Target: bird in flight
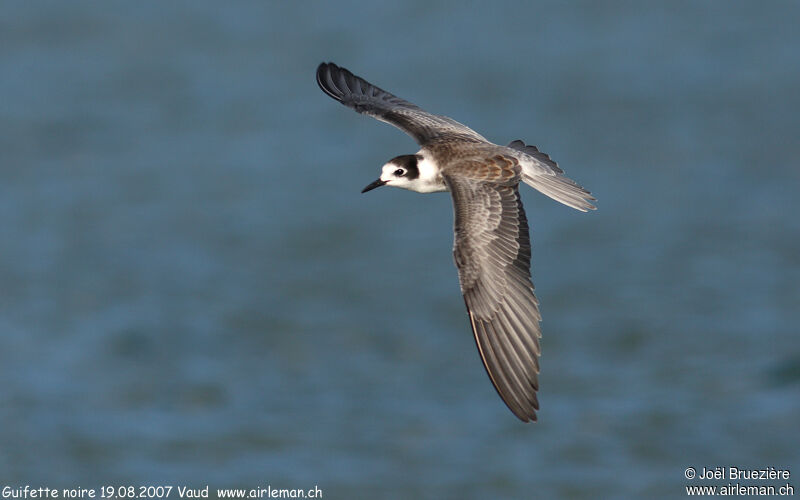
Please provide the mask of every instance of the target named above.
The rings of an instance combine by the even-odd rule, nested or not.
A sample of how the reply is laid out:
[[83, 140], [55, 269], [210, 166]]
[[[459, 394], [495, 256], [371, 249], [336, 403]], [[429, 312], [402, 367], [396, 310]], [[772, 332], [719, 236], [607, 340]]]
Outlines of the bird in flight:
[[385, 185], [423, 193], [450, 191], [454, 208], [454, 256], [461, 288], [478, 351], [491, 382], [509, 409], [523, 422], [536, 421], [540, 345], [540, 314], [530, 271], [531, 250], [528, 224], [518, 190], [521, 181], [557, 201], [580, 211], [595, 210], [591, 193], [566, 176], [553, 160], [535, 147], [516, 139], [506, 146], [494, 144], [473, 130], [448, 117], [433, 114], [374, 85], [333, 63], [323, 63], [318, 66], [316, 76], [319, 86], [327, 95], [358, 112], [395, 126], [412, 137], [422, 147], [417, 153], [397, 156], [383, 165], [380, 177], [363, 189], [362, 193]]

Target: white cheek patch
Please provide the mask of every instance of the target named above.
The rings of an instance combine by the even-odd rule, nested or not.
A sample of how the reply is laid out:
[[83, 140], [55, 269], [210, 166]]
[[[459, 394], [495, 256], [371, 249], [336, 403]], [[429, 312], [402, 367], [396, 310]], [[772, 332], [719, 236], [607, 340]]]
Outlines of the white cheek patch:
[[381, 180], [388, 181], [394, 181], [398, 180], [394, 173], [399, 167], [395, 165], [391, 164], [385, 164], [382, 168], [382, 172], [380, 178]]

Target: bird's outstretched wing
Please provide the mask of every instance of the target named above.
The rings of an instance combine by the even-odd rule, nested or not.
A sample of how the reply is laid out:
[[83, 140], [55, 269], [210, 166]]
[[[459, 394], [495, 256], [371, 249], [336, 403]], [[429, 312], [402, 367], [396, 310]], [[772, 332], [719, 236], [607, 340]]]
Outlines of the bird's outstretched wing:
[[438, 139], [455, 138], [476, 142], [486, 142], [484, 138], [468, 127], [448, 117], [428, 113], [417, 106], [377, 87], [347, 70], [332, 63], [321, 63], [317, 70], [317, 81], [320, 87], [327, 95], [360, 113], [368, 115], [397, 127], [407, 133], [419, 144], [423, 146]]
[[563, 171], [547, 154], [540, 151], [536, 146], [527, 145], [522, 141], [516, 140], [509, 143], [507, 147], [524, 154], [517, 157], [522, 167], [522, 181], [551, 198], [566, 205], [581, 211], [594, 210], [597, 208], [590, 201], [597, 201], [590, 192], [571, 179], [565, 176]]
[[463, 294], [477, 346], [484, 365], [496, 390], [513, 413], [523, 421], [536, 420], [538, 380], [541, 331], [539, 325], [541, 318], [530, 274], [531, 251], [528, 224], [518, 191], [521, 169], [515, 159], [499, 155], [488, 159], [469, 160], [459, 163], [458, 168], [443, 172], [443, 178], [452, 195], [455, 215], [455, 232], [454, 255]]

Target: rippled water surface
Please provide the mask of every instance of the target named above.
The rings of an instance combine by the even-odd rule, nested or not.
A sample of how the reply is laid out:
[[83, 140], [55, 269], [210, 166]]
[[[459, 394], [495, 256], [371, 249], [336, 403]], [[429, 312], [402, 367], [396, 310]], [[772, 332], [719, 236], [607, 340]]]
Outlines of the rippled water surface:
[[[686, 466], [787, 467], [800, 476], [800, 316], [800, 224], [798, 220], [800, 75], [799, 4], [743, 2], [480, 4], [411, 2], [395, 5], [330, 2], [20, 3], [5, 4], [0, 31], [0, 484], [60, 487], [155, 484], [322, 489], [325, 498], [672, 498], [684, 495]], [[600, 199], [597, 213], [580, 214], [524, 187], [523, 196], [533, 229], [534, 277], [544, 316], [540, 423], [524, 426], [504, 407], [485, 375], [474, 346], [452, 263], [452, 215], [449, 197], [386, 189], [359, 195], [388, 158], [417, 150], [403, 133], [345, 109], [318, 91], [313, 71], [321, 60], [333, 60], [402, 97], [471, 125], [497, 143], [520, 139], [537, 145]]]

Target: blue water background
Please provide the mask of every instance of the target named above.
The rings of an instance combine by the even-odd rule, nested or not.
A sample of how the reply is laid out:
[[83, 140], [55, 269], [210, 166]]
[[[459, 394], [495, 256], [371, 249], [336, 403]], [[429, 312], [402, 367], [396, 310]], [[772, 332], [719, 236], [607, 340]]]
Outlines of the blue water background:
[[[319, 485], [327, 498], [671, 498], [683, 496], [687, 466], [776, 466], [800, 476], [800, 140], [800, 4], [793, 2], [356, 2], [8, 2], [0, 18], [0, 484], [60, 487], [152, 484], [303, 488]], [[523, 187], [533, 234], [533, 271], [544, 317], [540, 423], [524, 426], [502, 405], [479, 362], [452, 265], [452, 211], [449, 197], [387, 189], [359, 195], [388, 158], [417, 150], [403, 133], [343, 108], [318, 90], [313, 71], [323, 59], [336, 62], [416, 104], [464, 122], [497, 143], [520, 139], [538, 146], [599, 198], [597, 213], [581, 214]]]

